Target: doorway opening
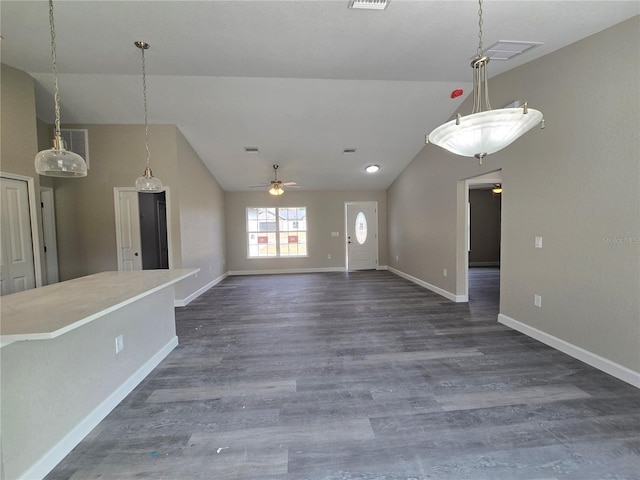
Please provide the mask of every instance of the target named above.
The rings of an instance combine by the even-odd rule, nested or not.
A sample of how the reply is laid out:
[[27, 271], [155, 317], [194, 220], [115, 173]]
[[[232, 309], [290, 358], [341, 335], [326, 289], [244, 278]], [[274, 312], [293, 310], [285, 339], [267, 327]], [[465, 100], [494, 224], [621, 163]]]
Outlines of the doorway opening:
[[459, 272], [464, 290], [464, 295], [469, 302], [476, 301], [494, 304], [499, 307], [500, 285], [501, 231], [502, 193], [496, 193], [492, 191], [496, 184], [503, 185], [502, 170], [498, 170], [464, 180], [463, 196], [464, 208], [463, 224], [464, 242], [458, 242], [458, 258], [462, 267]]
[[138, 193], [140, 226], [141, 245], [142, 257], [142, 270], [157, 269], [169, 269], [167, 233], [166, 198], [165, 191], [157, 193]]
[[118, 270], [133, 270], [166, 269], [171, 268], [172, 263], [171, 259], [170, 210], [169, 191], [166, 187], [162, 192], [154, 193], [140, 193], [131, 187], [114, 187], [114, 195], [117, 247]]

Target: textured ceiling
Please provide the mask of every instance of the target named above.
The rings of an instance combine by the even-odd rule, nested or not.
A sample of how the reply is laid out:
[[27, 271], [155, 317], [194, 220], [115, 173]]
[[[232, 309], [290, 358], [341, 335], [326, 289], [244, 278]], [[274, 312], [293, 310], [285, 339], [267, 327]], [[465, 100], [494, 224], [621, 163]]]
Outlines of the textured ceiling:
[[[393, 0], [385, 11], [347, 10], [348, 0], [176, 1], [58, 1], [54, 1], [63, 123], [142, 123], [143, 117], [140, 52], [132, 43], [140, 39], [152, 44], [146, 55], [150, 123], [176, 124], [226, 191], [238, 191], [272, 179], [272, 163], [280, 164], [279, 179], [297, 181], [304, 190], [386, 188], [423, 147], [425, 134], [450, 117], [469, 92], [471, 75], [469, 61], [477, 49], [477, 2], [462, 0], [435, 1]], [[544, 44], [507, 62], [493, 61], [489, 67], [492, 76], [518, 66], [640, 13], [640, 1], [526, 1], [484, 0], [484, 46], [499, 40], [535, 41]], [[37, 115], [50, 122], [54, 119], [47, 1], [1, 1], [2, 62], [30, 73], [36, 80]], [[382, 166], [378, 175], [366, 175], [362, 169], [371, 162]], [[452, 101], [448, 95], [455, 88], [463, 88], [466, 94]], [[243, 147], [259, 147], [260, 155], [246, 155]], [[355, 155], [341, 155], [344, 148], [357, 148]]]

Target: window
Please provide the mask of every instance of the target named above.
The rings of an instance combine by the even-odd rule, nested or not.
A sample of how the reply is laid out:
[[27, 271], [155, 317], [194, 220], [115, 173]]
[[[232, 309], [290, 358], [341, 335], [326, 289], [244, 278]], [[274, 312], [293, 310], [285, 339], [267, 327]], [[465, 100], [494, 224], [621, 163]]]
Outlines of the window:
[[284, 208], [274, 207], [248, 207], [247, 215], [248, 258], [286, 257], [298, 257], [307, 256], [306, 227], [306, 207], [288, 207]]

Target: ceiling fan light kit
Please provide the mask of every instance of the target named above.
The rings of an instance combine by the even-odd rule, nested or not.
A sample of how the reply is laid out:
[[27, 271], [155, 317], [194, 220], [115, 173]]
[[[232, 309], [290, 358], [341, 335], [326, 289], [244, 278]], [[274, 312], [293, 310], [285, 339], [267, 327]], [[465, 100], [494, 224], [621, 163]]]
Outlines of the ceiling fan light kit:
[[53, 8], [53, 1], [49, 0], [49, 15], [51, 43], [52, 66], [54, 89], [55, 119], [55, 130], [52, 149], [40, 151], [36, 156], [34, 161], [36, 172], [41, 175], [56, 177], [83, 177], [87, 175], [87, 166], [85, 160], [79, 155], [71, 151], [66, 150], [64, 142], [61, 136], [60, 119], [60, 105], [56, 61], [56, 54], [55, 31]]
[[457, 114], [456, 118], [438, 127], [427, 136], [426, 142], [435, 144], [457, 155], [477, 158], [481, 165], [485, 157], [504, 148], [535, 126], [541, 123], [544, 129], [544, 120], [541, 111], [528, 108], [526, 101], [521, 107], [498, 109], [492, 110], [489, 102], [487, 66], [490, 58], [483, 53], [482, 40], [482, 0], [479, 0], [479, 41], [477, 55], [470, 64], [473, 70], [473, 108], [471, 114], [464, 116]]
[[283, 194], [285, 192], [284, 191], [281, 186], [280, 186], [276, 184], [272, 185], [268, 191], [268, 193], [275, 196], [279, 196]]

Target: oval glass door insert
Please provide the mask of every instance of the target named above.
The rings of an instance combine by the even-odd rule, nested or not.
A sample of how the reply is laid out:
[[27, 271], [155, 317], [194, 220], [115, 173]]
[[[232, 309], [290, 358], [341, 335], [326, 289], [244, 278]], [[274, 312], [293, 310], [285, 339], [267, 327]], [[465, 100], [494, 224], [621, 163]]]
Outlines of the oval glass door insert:
[[365, 214], [363, 212], [359, 212], [356, 217], [355, 222], [355, 227], [356, 239], [360, 245], [364, 244], [367, 238], [367, 223]]

